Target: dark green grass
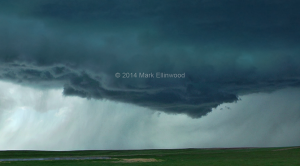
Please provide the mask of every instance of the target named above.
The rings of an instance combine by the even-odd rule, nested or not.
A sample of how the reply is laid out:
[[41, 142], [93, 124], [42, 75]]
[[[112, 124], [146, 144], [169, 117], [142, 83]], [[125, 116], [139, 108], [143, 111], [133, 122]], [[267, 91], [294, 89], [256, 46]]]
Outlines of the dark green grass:
[[[0, 159], [17, 158], [31, 158], [54, 157], [86, 156], [108, 156], [114, 159], [102, 160], [91, 160], [49, 161], [31, 161], [9, 162], [0, 162], [0, 165], [18, 165], [22, 166], [49, 165], [68, 165], [72, 166], [83, 165], [149, 165], [178, 165], [197, 166], [201, 165], [218, 166], [226, 166], [230, 165], [235, 166], [255, 166], [259, 165], [264, 166], [285, 166], [289, 165], [300, 166], [300, 148], [289, 149], [278, 151], [273, 151], [279, 149], [286, 149], [284, 148], [253, 148], [249, 149], [185, 149], [163, 150], [126, 150], [104, 151], [62, 151], [58, 152], [54, 151], [0, 151]], [[129, 159], [131, 158], [153, 158], [161, 161], [160, 162], [138, 163], [114, 163], [114, 161], [119, 161], [123, 159]]]

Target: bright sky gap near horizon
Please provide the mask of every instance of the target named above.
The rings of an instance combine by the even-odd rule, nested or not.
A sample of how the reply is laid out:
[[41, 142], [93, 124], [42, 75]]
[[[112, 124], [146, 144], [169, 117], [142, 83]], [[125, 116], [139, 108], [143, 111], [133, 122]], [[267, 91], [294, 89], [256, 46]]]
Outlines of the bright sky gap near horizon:
[[[300, 141], [300, 16], [300, 1], [264, 0], [186, 0], [87, 0], [83, 1], [39, 0], [0, 0], [0, 150], [72, 150], [105, 149], [192, 148], [227, 147], [243, 147], [300, 146]], [[156, 78], [163, 75], [156, 73], [166, 73], [181, 78]], [[122, 78], [123, 73], [130, 73], [128, 78]], [[141, 73], [149, 74], [149, 77], [140, 77]]]

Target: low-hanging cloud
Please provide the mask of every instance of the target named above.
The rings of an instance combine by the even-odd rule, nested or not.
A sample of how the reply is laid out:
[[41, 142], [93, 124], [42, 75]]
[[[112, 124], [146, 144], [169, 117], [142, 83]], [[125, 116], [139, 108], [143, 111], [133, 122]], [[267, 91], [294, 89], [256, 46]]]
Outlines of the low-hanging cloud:
[[271, 93], [260, 93], [242, 96], [242, 101], [236, 103], [226, 103], [219, 106], [206, 116], [199, 119], [192, 119], [185, 115], [172, 115], [151, 110], [130, 104], [105, 100], [89, 100], [74, 96], [61, 96], [62, 89], [38, 89], [30, 87], [26, 87], [16, 84], [0, 81], [0, 89], [1, 95], [0, 104], [7, 103], [12, 105], [0, 111], [0, 150], [76, 150], [139, 149], [190, 148], [253, 147], [298, 146], [300, 142], [300, 132], [299, 128], [300, 122], [300, 104], [298, 100], [300, 96], [300, 88], [285, 89]]
[[[74, 1], [66, 3], [59, 1], [0, 1], [2, 10], [0, 14], [0, 78], [43, 88], [48, 87], [55, 88], [64, 86], [64, 95], [74, 95], [87, 98], [104, 99], [134, 104], [169, 113], [184, 113], [192, 117], [200, 117], [207, 114], [211, 109], [225, 102], [232, 102], [237, 101], [239, 95], [257, 92], [272, 91], [290, 86], [298, 87], [300, 83], [299, 27], [298, 1], [283, 2], [266, 0], [262, 1], [196, 1], [116, 1]], [[185, 73], [186, 78], [176, 79], [115, 78], [115, 72], [144, 73], [156, 72], [175, 73]]]

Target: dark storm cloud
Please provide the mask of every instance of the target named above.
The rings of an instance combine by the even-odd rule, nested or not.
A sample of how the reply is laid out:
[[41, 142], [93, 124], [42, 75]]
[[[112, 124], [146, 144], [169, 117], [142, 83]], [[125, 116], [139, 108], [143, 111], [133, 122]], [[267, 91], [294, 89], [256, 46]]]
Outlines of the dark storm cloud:
[[[299, 1], [290, 1], [286, 2], [265, 0], [239, 1], [232, 0], [214, 1], [207, 0], [197, 1], [144, 1], [123, 1], [119, 0], [101, 1], [72, 1], [44, 0], [16, 1], [1, 1], [0, 32], [0, 78], [41, 86], [64, 86], [64, 95], [75, 95], [88, 98], [106, 99], [131, 103], [171, 113], [185, 113], [193, 117], [200, 117], [210, 112], [212, 108], [222, 103], [236, 101], [238, 95], [264, 91], [270, 91], [290, 86], [296, 86], [300, 85], [299, 23], [300, 15], [297, 9], [300, 5]], [[185, 73], [186, 77], [182, 79], [144, 79], [140, 78], [124, 79], [113, 77], [116, 72], [127, 72], [138, 73], [146, 72]]]

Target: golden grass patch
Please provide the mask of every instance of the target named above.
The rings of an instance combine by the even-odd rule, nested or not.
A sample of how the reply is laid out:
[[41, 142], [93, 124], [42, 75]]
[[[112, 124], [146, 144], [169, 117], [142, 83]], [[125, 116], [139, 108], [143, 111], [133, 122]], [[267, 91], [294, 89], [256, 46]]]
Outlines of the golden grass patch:
[[152, 158], [133, 158], [131, 159], [122, 159], [118, 161], [114, 161], [114, 163], [127, 163], [142, 162], [160, 162], [163, 160], [159, 160]]

